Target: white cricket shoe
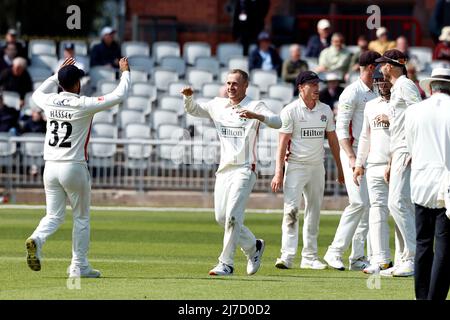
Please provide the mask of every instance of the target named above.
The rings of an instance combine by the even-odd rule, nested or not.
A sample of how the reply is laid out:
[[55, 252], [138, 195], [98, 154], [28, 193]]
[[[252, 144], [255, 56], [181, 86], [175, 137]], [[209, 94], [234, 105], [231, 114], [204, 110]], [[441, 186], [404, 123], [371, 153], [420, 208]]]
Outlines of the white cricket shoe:
[[330, 254], [326, 253], [324, 257], [325, 262], [331, 267], [338, 270], [343, 271], [345, 270], [345, 267], [340, 256]]
[[39, 240], [37, 239], [28, 238], [26, 241], [27, 259], [27, 263], [30, 269], [34, 271], [40, 271], [41, 269], [41, 245]]
[[379, 264], [378, 263], [374, 264], [372, 264], [362, 270], [364, 272], [362, 273], [371, 274], [377, 274], [392, 267], [392, 262], [389, 263]]
[[370, 264], [366, 257], [362, 257], [358, 259], [350, 262], [349, 270], [354, 271], [361, 271], [368, 267], [369, 267]]
[[327, 268], [327, 265], [323, 263], [318, 259], [312, 259], [302, 258], [300, 266], [301, 269], [307, 269], [322, 270]]
[[213, 269], [209, 271], [209, 275], [214, 276], [228, 276], [233, 274], [234, 267], [227, 265], [223, 263], [219, 263]]
[[394, 265], [393, 267], [383, 270], [382, 270], [378, 273], [382, 276], [387, 277], [391, 277], [393, 276], [393, 272], [397, 269], [399, 265]]
[[97, 278], [101, 277], [101, 272], [98, 270], [94, 269], [90, 266], [83, 267], [75, 266], [70, 266], [69, 269], [69, 278]]
[[401, 263], [392, 274], [393, 277], [406, 277], [413, 276], [414, 274], [414, 262], [410, 260], [408, 260]]
[[252, 275], [256, 273], [259, 269], [261, 264], [261, 259], [265, 248], [265, 244], [263, 239], [257, 239], [256, 242], [256, 251], [254, 255], [248, 259], [247, 269], [247, 273], [248, 275]]
[[276, 268], [281, 269], [288, 269], [292, 268], [292, 263], [290, 262], [285, 261], [280, 258], [277, 258], [275, 265]]

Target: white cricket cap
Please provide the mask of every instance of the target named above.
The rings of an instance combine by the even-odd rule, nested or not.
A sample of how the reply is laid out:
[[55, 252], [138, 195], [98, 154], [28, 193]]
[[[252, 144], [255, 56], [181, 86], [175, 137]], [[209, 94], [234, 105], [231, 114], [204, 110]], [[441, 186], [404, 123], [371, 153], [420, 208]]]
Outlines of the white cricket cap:
[[104, 27], [101, 31], [100, 36], [102, 37], [108, 34], [111, 34], [116, 32], [112, 27], [108, 26]]
[[328, 21], [330, 20], [325, 19], [321, 19], [317, 24], [317, 28], [319, 29], [323, 29], [330, 28], [331, 26], [330, 22]]
[[376, 32], [376, 36], [379, 37], [382, 35], [387, 33], [388, 31], [385, 27], [381, 27], [379, 28], [378, 28]]

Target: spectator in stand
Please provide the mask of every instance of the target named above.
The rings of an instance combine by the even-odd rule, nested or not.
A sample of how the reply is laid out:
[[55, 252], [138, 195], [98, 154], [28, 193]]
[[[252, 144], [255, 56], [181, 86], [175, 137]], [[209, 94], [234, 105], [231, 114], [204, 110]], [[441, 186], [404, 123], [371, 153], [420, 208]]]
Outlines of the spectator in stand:
[[15, 43], [7, 43], [3, 51], [3, 55], [0, 59], [0, 73], [4, 70], [12, 66], [13, 59], [17, 57], [17, 47]]
[[325, 75], [325, 79], [327, 87], [323, 89], [319, 92], [319, 100], [325, 104], [327, 104], [332, 110], [336, 117], [337, 114], [337, 105], [336, 105], [339, 100], [339, 96], [340, 96], [344, 89], [344, 88], [340, 86], [342, 79], [340, 75], [334, 72], [330, 72]]
[[26, 52], [24, 47], [21, 42], [17, 41], [17, 32], [16, 30], [11, 28], [11, 29], [8, 30], [5, 36], [5, 48], [8, 44], [12, 43], [16, 45], [17, 55], [18, 56], [26, 58], [27, 56], [27, 52]]
[[76, 60], [75, 49], [75, 44], [73, 43], [65, 43], [64, 47], [63, 56], [58, 62], [55, 68], [54, 72], [58, 71], [60, 67], [67, 58], [74, 58], [76, 61], [75, 65], [78, 68], [84, 71], [85, 71], [86, 68], [85, 68], [84, 64], [77, 60]]
[[400, 51], [406, 56], [407, 60], [409, 60], [412, 58], [409, 52], [409, 46], [407, 38], [403, 36], [399, 36], [396, 40], [396, 45], [395, 49], [399, 50]]
[[330, 46], [330, 42], [331, 30], [331, 26], [330, 22], [326, 19], [321, 19], [317, 25], [317, 34], [310, 37], [307, 44], [305, 55], [307, 57], [318, 58], [322, 50]]
[[446, 26], [442, 28], [441, 34], [439, 37], [439, 41], [440, 41], [437, 45], [434, 50], [433, 56], [433, 60], [442, 60], [450, 62], [450, 26]]
[[277, 71], [277, 75], [281, 75], [281, 67], [282, 61], [276, 49], [271, 45], [271, 41], [270, 36], [267, 32], [263, 31], [258, 36], [258, 48], [254, 49], [251, 53], [249, 57], [249, 70], [257, 69], [268, 70], [273, 70]]
[[31, 116], [29, 116], [25, 119], [23, 124], [22, 133], [45, 133], [46, 131], [46, 121], [43, 116], [41, 109], [34, 107], [31, 111]]
[[13, 135], [17, 135], [18, 129], [19, 111], [14, 108], [9, 107], [3, 103], [3, 97], [1, 91], [0, 92], [0, 132], [8, 132]]
[[381, 27], [377, 29], [376, 34], [377, 39], [370, 42], [368, 46], [369, 50], [375, 51], [383, 55], [385, 51], [396, 48], [396, 42], [394, 41], [390, 41], [388, 35], [389, 37], [388, 31], [385, 27]]
[[417, 77], [417, 71], [416, 66], [414, 63], [410, 62], [408, 62], [406, 66], [407, 74], [407, 78], [408, 78], [415, 83], [418, 89], [422, 99], [426, 99], [426, 95], [423, 89], [420, 87], [418, 78]]
[[119, 60], [121, 56], [121, 52], [119, 44], [114, 40], [114, 37], [116, 32], [113, 28], [109, 27], [104, 27], [101, 31], [101, 42], [93, 47], [91, 54], [91, 58], [90, 63], [91, 67], [96, 66], [110, 66], [115, 68], [119, 68]]
[[340, 33], [334, 33], [331, 39], [331, 46], [325, 49], [320, 53], [319, 60], [319, 64], [317, 68], [316, 67], [316, 72], [323, 72], [330, 71], [339, 72], [343, 75], [345, 75], [349, 68], [352, 55], [344, 46], [344, 36]]
[[[303, 71], [308, 71], [308, 66], [307, 62], [301, 59], [301, 47], [297, 44], [292, 44], [289, 49], [290, 57], [283, 62], [281, 78], [286, 82], [291, 83], [295, 86], [296, 79], [299, 73]], [[294, 95], [297, 96], [298, 94], [298, 88], [294, 88]]]
[[24, 58], [20, 57], [16, 57], [13, 61], [13, 63], [11, 67], [4, 70], [0, 73], [0, 90], [7, 91], [13, 91], [19, 93], [21, 101], [20, 103], [21, 107], [23, 106], [26, 93], [31, 92], [33, 88], [33, 84], [30, 76], [27, 70], [27, 62]]
[[432, 15], [429, 20], [430, 33], [435, 44], [439, 42], [438, 39], [443, 27], [450, 26], [450, 0], [436, 0], [434, 9]]
[[353, 54], [351, 59], [350, 64], [349, 72], [358, 72], [359, 74], [359, 66], [360, 68], [359, 61], [360, 54], [368, 50], [368, 41], [366, 36], [361, 34], [358, 38], [357, 43], [359, 50]]

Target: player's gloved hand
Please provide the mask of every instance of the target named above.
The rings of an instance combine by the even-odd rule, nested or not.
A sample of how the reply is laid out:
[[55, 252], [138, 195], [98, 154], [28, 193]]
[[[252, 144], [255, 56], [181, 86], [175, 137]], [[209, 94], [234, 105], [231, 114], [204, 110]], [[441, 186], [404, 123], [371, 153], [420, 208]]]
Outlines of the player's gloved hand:
[[193, 94], [193, 89], [191, 87], [187, 86], [188, 87], [185, 87], [179, 92], [185, 96], [192, 96]]
[[354, 183], [358, 186], [360, 186], [360, 176], [361, 178], [364, 174], [364, 170], [365, 171], [363, 167], [356, 166], [353, 172], [353, 179]]
[[122, 72], [126, 71], [130, 71], [129, 65], [128, 62], [128, 58], [126, 57], [124, 57], [119, 60], [119, 70]]

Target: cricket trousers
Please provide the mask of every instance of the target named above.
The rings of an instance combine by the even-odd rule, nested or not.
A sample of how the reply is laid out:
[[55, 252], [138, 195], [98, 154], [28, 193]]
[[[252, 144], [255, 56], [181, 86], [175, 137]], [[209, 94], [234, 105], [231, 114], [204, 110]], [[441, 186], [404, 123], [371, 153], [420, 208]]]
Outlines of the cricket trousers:
[[36, 239], [43, 245], [46, 241], [48, 237], [54, 233], [64, 221], [65, 217], [66, 201], [68, 199], [73, 210], [72, 259], [71, 266], [84, 267], [89, 266], [87, 257], [90, 239], [90, 206], [91, 188], [90, 175], [86, 163], [46, 161], [44, 172], [44, 185], [46, 197], [46, 216], [42, 219], [34, 232], [30, 237]]
[[281, 259], [291, 264], [297, 252], [298, 242], [299, 211], [302, 194], [305, 200], [305, 209], [303, 229], [303, 244], [302, 257], [307, 259], [314, 260], [318, 258], [318, 253], [317, 240], [319, 232], [320, 212], [324, 194], [325, 176], [325, 171], [323, 163], [317, 164], [304, 164], [287, 162], [285, 168], [284, 185], [283, 189], [284, 195], [284, 210], [282, 226], [282, 236]]
[[249, 168], [243, 167], [230, 167], [216, 174], [215, 191], [214, 197], [215, 217], [216, 221], [224, 227], [223, 250], [219, 258], [219, 262], [226, 264], [230, 266], [234, 266], [234, 258], [237, 246], [240, 246], [247, 258], [255, 254], [256, 250], [256, 239], [254, 235], [244, 224], [244, 218], [245, 208], [250, 194], [256, 181], [256, 173]]
[[405, 152], [394, 152], [392, 155], [390, 175], [388, 206], [399, 232], [400, 241], [404, 243], [404, 248], [400, 258], [403, 261], [414, 260], [416, 247], [415, 214], [414, 206], [411, 200], [410, 180], [411, 168], [409, 161], [409, 154]]
[[[352, 242], [352, 250], [349, 257], [350, 263], [359, 259], [365, 256], [365, 241], [367, 237], [369, 226], [369, 200], [366, 177], [362, 175], [360, 182], [360, 186], [356, 185], [353, 180], [353, 170], [350, 166], [349, 158], [345, 152], [341, 149], [340, 157], [344, 174], [346, 188], [349, 200], [349, 205], [344, 209], [333, 242], [328, 248], [327, 254], [329, 254], [341, 257]], [[369, 248], [368, 250], [368, 256], [370, 256]]]

